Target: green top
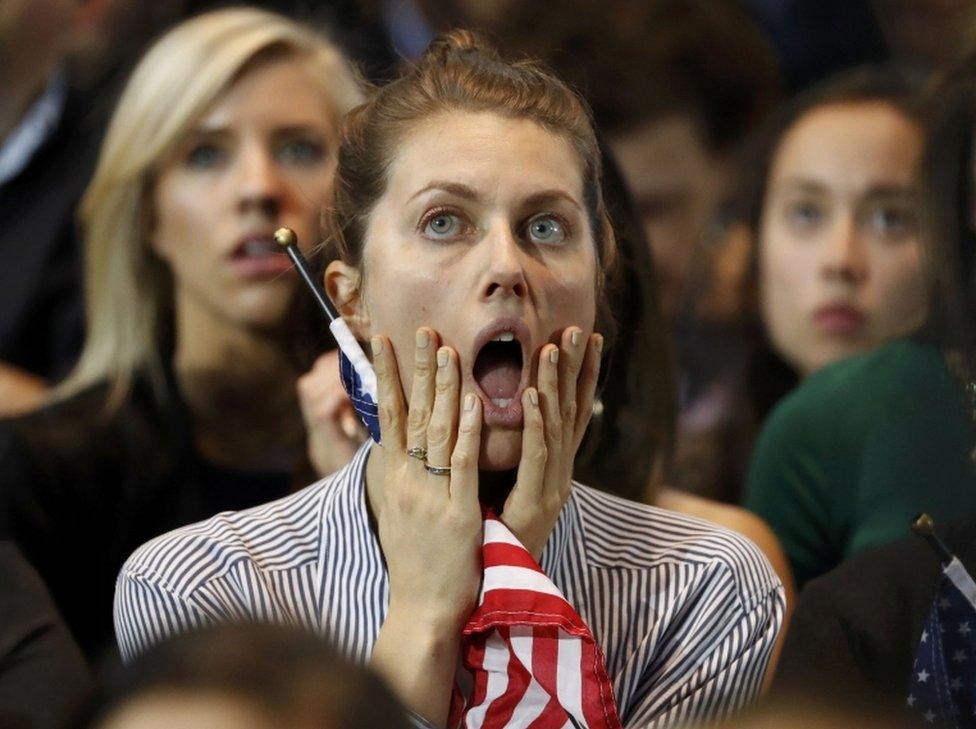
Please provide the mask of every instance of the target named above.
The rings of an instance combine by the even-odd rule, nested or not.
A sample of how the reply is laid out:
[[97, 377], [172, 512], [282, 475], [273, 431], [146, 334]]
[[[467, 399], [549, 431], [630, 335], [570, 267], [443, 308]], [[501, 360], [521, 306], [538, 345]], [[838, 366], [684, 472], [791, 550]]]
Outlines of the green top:
[[834, 364], [812, 375], [775, 409], [763, 428], [751, 464], [745, 505], [766, 520], [777, 534], [790, 561], [798, 586], [829, 570], [856, 552], [907, 536], [911, 518], [920, 511], [929, 512], [938, 525], [976, 512], [976, 466], [968, 456], [976, 441], [962, 386], [950, 373], [939, 349], [910, 340], [898, 340], [870, 353]]

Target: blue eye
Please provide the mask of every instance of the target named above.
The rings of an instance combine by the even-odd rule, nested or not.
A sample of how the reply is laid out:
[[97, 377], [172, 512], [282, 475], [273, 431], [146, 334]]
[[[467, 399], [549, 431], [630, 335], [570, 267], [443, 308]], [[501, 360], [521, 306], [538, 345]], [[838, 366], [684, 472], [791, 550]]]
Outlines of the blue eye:
[[794, 227], [805, 229], [813, 227], [819, 223], [824, 215], [824, 210], [820, 204], [810, 201], [798, 201], [787, 206], [786, 213], [787, 218]]
[[226, 155], [223, 149], [217, 145], [212, 143], [201, 143], [192, 148], [187, 154], [185, 160], [186, 165], [193, 168], [202, 169], [208, 169], [216, 166], [223, 161]]
[[460, 219], [457, 215], [444, 212], [440, 212], [428, 218], [423, 228], [423, 233], [428, 237], [434, 239], [446, 239], [461, 233], [462, 224]]
[[917, 226], [915, 214], [910, 210], [888, 205], [888, 206], [879, 205], [868, 213], [868, 225], [875, 234], [888, 239], [899, 240], [906, 238], [914, 234]]
[[563, 242], [566, 237], [566, 231], [564, 226], [558, 219], [551, 215], [541, 215], [533, 218], [528, 222], [526, 231], [528, 236], [533, 242], [545, 244], [555, 244]]
[[316, 141], [307, 139], [303, 140], [299, 139], [290, 141], [282, 145], [277, 151], [277, 155], [281, 162], [299, 164], [314, 164], [322, 160], [325, 155], [325, 151], [322, 145]]

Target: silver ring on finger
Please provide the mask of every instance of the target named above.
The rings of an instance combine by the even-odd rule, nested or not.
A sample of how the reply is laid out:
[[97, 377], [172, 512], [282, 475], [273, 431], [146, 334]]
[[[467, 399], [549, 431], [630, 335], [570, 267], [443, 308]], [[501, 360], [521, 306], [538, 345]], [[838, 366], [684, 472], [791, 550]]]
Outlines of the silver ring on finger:
[[414, 447], [407, 449], [406, 454], [411, 457], [426, 463], [427, 459], [427, 449], [420, 447]]
[[450, 476], [451, 472], [451, 467], [433, 466], [425, 463], [425, 467], [428, 473], [433, 475], [446, 476]]

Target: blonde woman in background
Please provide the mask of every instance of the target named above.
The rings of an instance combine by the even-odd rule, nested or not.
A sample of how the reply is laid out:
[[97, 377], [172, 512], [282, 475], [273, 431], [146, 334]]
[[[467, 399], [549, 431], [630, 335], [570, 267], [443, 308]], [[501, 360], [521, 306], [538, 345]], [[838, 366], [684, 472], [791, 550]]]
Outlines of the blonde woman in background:
[[[154, 535], [224, 510], [245, 508], [288, 493], [313, 452], [318, 470], [328, 469], [328, 454], [312, 444], [322, 427], [306, 432], [295, 383], [300, 373], [286, 355], [288, 312], [298, 280], [286, 257], [276, 251], [271, 234], [286, 224], [308, 245], [318, 239], [321, 208], [332, 186], [339, 121], [363, 96], [356, 76], [338, 50], [320, 35], [285, 18], [258, 10], [232, 9], [202, 15], [177, 26], [158, 41], [137, 66], [118, 103], [82, 208], [86, 262], [86, 341], [79, 363], [50, 403], [35, 413], [4, 423], [0, 435], [0, 533], [15, 540], [41, 574], [86, 654], [91, 660], [112, 643], [111, 602], [117, 571], [130, 551]], [[340, 439], [334, 446], [339, 464], [348, 458], [353, 445]]]

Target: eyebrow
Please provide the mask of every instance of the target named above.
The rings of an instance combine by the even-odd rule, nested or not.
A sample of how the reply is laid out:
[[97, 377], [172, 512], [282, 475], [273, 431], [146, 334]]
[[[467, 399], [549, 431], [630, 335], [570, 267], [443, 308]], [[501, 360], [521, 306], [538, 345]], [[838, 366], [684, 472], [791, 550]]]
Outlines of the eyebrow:
[[[321, 136], [321, 132], [315, 125], [299, 123], [272, 127], [270, 131], [275, 135], [305, 134], [311, 132]], [[230, 125], [199, 125], [190, 132], [191, 136], [207, 137], [214, 136], [225, 136], [233, 133]]]
[[[414, 193], [408, 200], [412, 200], [430, 191], [441, 191], [468, 200], [478, 200], [478, 193], [471, 187], [460, 183], [445, 181], [434, 181]], [[538, 205], [560, 200], [568, 202], [581, 211], [583, 207], [569, 194], [562, 190], [556, 189], [550, 189], [534, 193], [525, 199], [522, 204], [528, 206]]]
[[[900, 197], [913, 196], [918, 193], [917, 185], [913, 183], [901, 184], [882, 183], [869, 186], [861, 196], [866, 197]], [[777, 187], [798, 190], [804, 192], [822, 193], [829, 191], [830, 186], [820, 182], [795, 178], [790, 178], [779, 183]]]

